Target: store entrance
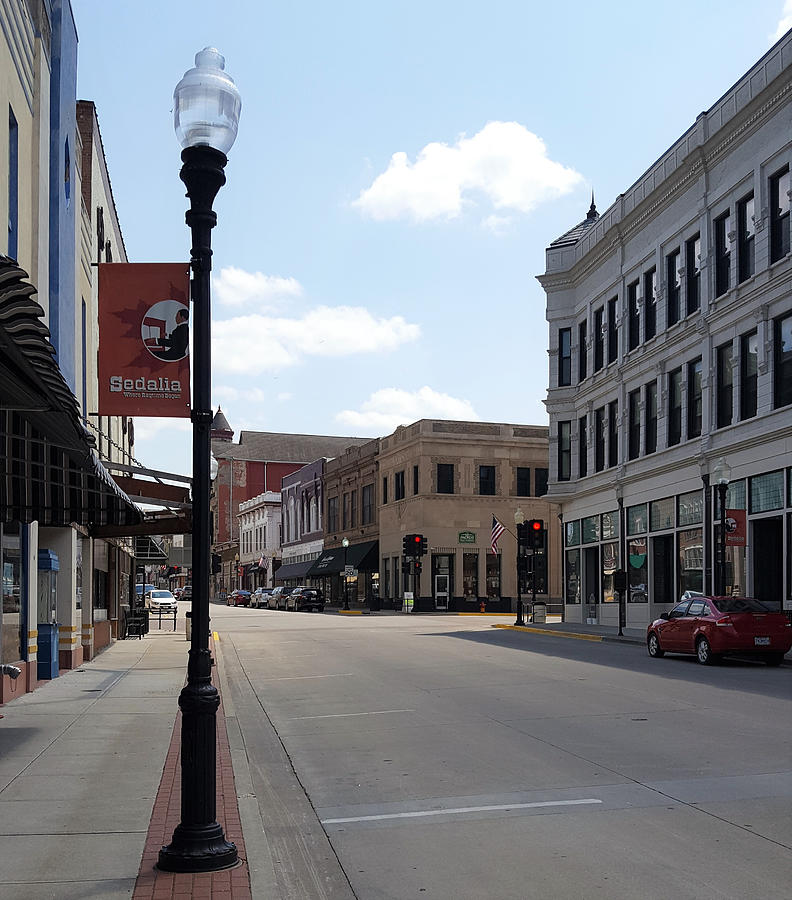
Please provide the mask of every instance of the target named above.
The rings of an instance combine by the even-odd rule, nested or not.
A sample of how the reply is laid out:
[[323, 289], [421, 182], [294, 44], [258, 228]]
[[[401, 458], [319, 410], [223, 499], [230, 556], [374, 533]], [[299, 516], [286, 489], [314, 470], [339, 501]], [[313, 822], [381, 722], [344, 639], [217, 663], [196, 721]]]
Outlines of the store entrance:
[[653, 604], [673, 604], [678, 598], [674, 588], [674, 540], [673, 535], [662, 535], [651, 538], [652, 558], [652, 593], [650, 599]]
[[[780, 516], [753, 521], [751, 546], [753, 551], [753, 596], [767, 603], [773, 608], [780, 609], [783, 587], [783, 534], [782, 519]], [[761, 555], [757, 552], [757, 548], [761, 548]]]

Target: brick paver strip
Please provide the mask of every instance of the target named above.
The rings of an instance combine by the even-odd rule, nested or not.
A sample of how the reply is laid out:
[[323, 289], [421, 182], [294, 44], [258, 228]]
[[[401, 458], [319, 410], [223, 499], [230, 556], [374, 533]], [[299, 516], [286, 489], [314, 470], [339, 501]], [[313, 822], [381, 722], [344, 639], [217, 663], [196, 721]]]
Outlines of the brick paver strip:
[[132, 900], [178, 900], [182, 898], [204, 898], [208, 900], [252, 900], [247, 862], [222, 701], [217, 714], [217, 820], [222, 825], [226, 838], [236, 844], [241, 866], [212, 873], [170, 873], [159, 871], [155, 867], [161, 847], [169, 843], [175, 828], [179, 823], [181, 794], [180, 765], [181, 712], [178, 711], [161, 781], [155, 800], [140, 867]]

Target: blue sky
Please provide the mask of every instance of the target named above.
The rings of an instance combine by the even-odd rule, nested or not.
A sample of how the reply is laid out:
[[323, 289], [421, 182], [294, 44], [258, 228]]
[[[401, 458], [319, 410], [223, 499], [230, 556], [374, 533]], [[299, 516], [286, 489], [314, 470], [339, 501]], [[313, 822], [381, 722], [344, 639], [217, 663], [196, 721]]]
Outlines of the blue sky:
[[[792, 0], [644, 3], [422, 0], [276, 4], [211, 0], [72, 0], [79, 37], [79, 97], [95, 101], [114, 194], [130, 262], [187, 260], [190, 246], [172, 115], [172, 90], [203, 46], [218, 47], [243, 96], [239, 136], [229, 155], [227, 182], [215, 203], [213, 322], [213, 396], [235, 429], [377, 436], [424, 416], [545, 425], [547, 341], [543, 291], [534, 278], [543, 271], [546, 244], [585, 217], [592, 188], [601, 213], [792, 25]], [[185, 420], [136, 420], [136, 458], [149, 467], [189, 473], [190, 427]]]

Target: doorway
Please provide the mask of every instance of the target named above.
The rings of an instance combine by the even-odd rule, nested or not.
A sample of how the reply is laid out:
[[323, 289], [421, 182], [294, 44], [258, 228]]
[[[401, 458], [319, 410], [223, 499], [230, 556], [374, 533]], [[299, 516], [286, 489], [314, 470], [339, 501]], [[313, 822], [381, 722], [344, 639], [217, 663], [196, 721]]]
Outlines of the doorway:
[[[753, 596], [769, 605], [774, 609], [780, 609], [783, 595], [783, 536], [782, 518], [780, 516], [755, 520], [752, 523], [752, 535], [751, 548], [753, 580]], [[758, 548], [761, 548], [761, 562], [759, 558]]]
[[676, 596], [674, 590], [674, 535], [662, 535], [651, 538], [652, 558], [652, 589], [651, 602], [657, 604], [670, 604], [675, 602]]
[[590, 620], [597, 618], [597, 605], [599, 601], [600, 593], [599, 575], [600, 571], [599, 560], [599, 548], [596, 546], [584, 548], [584, 593], [586, 605], [586, 618]]
[[437, 610], [447, 610], [449, 598], [449, 579], [448, 575], [438, 573], [435, 577], [435, 605]]

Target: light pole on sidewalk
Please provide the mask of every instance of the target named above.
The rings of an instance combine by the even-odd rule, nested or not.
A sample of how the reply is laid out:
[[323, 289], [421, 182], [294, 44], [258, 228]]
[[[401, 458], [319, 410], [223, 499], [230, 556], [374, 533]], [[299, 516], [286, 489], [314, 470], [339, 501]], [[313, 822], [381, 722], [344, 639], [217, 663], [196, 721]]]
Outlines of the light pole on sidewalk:
[[713, 468], [712, 475], [716, 483], [718, 492], [719, 523], [718, 557], [716, 595], [724, 595], [726, 591], [726, 513], [727, 491], [731, 473], [731, 468], [724, 457], [720, 457]]
[[342, 544], [344, 551], [344, 610], [349, 611], [350, 609], [348, 595], [348, 586], [347, 563], [347, 554], [349, 543], [349, 541], [345, 536], [342, 540]]
[[191, 205], [185, 216], [192, 235], [193, 373], [193, 552], [192, 631], [186, 682], [178, 700], [182, 714], [181, 737], [181, 819], [169, 844], [160, 850], [157, 867], [172, 872], [204, 872], [227, 868], [237, 863], [237, 847], [226, 839], [221, 825], [216, 821], [216, 713], [220, 702], [216, 687], [212, 684], [209, 628], [211, 420], [211, 230], [218, 220], [212, 208], [216, 194], [225, 182], [226, 154], [236, 138], [241, 102], [238, 90], [224, 70], [224, 59], [214, 48], [206, 48], [195, 55], [195, 67], [187, 72], [174, 91], [174, 126], [183, 149], [181, 175]]
[[526, 543], [525, 536], [526, 529], [525, 522], [525, 515], [519, 506], [514, 515], [514, 520], [516, 528], [516, 566], [517, 588], [517, 617], [515, 622], [515, 626], [523, 626], [525, 623], [523, 617], [523, 605], [521, 593], [521, 572], [524, 548]]

